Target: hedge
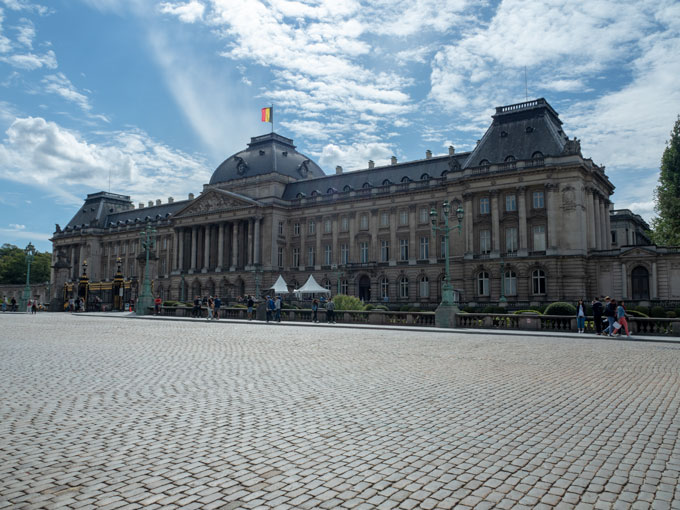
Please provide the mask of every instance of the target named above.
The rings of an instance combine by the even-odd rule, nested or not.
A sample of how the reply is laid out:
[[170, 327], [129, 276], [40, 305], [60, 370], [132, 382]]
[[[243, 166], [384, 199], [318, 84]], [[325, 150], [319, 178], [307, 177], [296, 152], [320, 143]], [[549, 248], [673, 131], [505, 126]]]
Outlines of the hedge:
[[549, 305], [545, 310], [545, 315], [575, 316], [577, 312], [576, 307], [570, 303], [562, 302], [556, 302]]

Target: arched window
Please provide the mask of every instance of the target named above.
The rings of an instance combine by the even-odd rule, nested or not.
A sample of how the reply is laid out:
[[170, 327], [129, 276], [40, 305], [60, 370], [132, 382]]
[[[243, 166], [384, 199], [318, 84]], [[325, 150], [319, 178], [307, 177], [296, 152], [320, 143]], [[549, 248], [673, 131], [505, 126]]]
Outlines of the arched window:
[[312, 197], [318, 196], [320, 194], [318, 190], [313, 190], [311, 194]]
[[408, 278], [404, 276], [399, 279], [399, 297], [402, 298], [408, 298], [409, 296], [409, 285]]
[[296, 198], [300, 199], [305, 197], [306, 195], [304, 193], [300, 192], [296, 195]]
[[322, 283], [322, 286], [326, 289], [330, 291], [331, 289], [331, 281], [328, 279], [324, 279]]
[[389, 299], [389, 281], [387, 277], [382, 277], [379, 282], [380, 290], [380, 299], [385, 300]]
[[542, 269], [537, 269], [532, 272], [532, 289], [534, 295], [541, 295], [546, 293], [546, 280], [545, 273]]
[[365, 182], [362, 186], [363, 189], [368, 189], [372, 187], [371, 183], [369, 182]]
[[425, 173], [421, 175], [420, 180], [426, 181], [431, 179], [430, 175], [428, 173]]
[[504, 274], [504, 294], [507, 296], [517, 296], [517, 276], [515, 272], [511, 270], [507, 270]]
[[444, 170], [440, 175], [442, 176], [440, 177], [445, 177], [449, 172], [448, 170]]
[[544, 157], [542, 153], [543, 152], [537, 151], [532, 154], [532, 159], [539, 159]]
[[392, 183], [389, 179], [385, 179], [382, 183], [383, 186], [388, 186], [392, 184]]
[[343, 191], [345, 192], [349, 192], [352, 191], [352, 187], [350, 185], [346, 185], [343, 187]]
[[480, 161], [479, 166], [487, 166], [491, 163], [486, 159], [484, 159]]
[[505, 162], [510, 162], [515, 161], [516, 158], [512, 155], [509, 155], [505, 158]]
[[334, 194], [337, 190], [335, 188], [331, 187], [329, 189], [328, 187], [327, 194]]
[[477, 281], [477, 290], [478, 296], [489, 296], [489, 272], [483, 271], [478, 274]]
[[401, 179], [402, 184], [403, 183], [407, 183], [412, 181], [411, 180], [408, 176], [406, 176]]
[[429, 299], [430, 290], [429, 287], [429, 280], [427, 276], [422, 276], [419, 281], [419, 295], [421, 299]]

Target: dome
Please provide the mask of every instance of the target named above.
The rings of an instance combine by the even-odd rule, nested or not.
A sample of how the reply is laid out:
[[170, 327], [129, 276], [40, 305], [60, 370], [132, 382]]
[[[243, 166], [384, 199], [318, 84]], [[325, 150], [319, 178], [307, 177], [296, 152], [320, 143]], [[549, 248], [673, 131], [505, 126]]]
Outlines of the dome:
[[306, 156], [296, 151], [292, 139], [286, 138], [275, 133], [271, 133], [256, 137], [252, 137], [247, 149], [231, 156], [219, 165], [212, 175], [209, 184], [212, 185], [237, 179], [267, 174], [273, 172], [285, 175], [297, 180], [302, 180], [325, 176], [323, 170], [313, 161]]

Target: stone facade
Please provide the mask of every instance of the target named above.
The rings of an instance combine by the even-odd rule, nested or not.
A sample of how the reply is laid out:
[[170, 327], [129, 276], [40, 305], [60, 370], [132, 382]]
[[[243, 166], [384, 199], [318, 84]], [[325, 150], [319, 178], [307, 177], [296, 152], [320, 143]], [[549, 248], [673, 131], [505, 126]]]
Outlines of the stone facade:
[[[444, 227], [443, 203], [450, 205], [448, 252], [453, 286], [462, 303], [496, 304], [502, 295], [515, 306], [607, 294], [626, 299], [680, 300], [680, 252], [673, 248], [612, 245], [611, 198], [614, 188], [603, 168], [581, 154], [579, 141], [565, 136], [558, 115], [544, 99], [497, 108], [491, 126], [473, 151], [433, 157], [428, 150], [425, 159], [377, 167], [370, 162], [368, 169], [325, 175], [309, 158], [297, 152], [291, 140], [274, 133], [253, 138], [247, 149], [223, 161], [197, 198], [134, 206], [128, 197], [104, 192], [88, 195], [83, 207], [62, 231], [58, 225], [53, 240], [55, 256], [67, 261], [65, 279], [76, 280], [86, 259], [91, 281], [113, 279], [119, 257], [125, 277], [143, 277], [144, 254], [140, 252], [140, 233], [148, 223], [156, 229], [158, 244], [149, 266], [156, 292], [165, 299], [179, 299], [183, 285], [185, 296], [216, 294], [229, 298], [267, 290], [281, 273], [292, 287], [300, 287], [311, 273], [322, 286], [373, 301], [434, 306], [440, 302], [446, 249], [443, 233], [432, 231], [430, 211], [436, 209], [438, 226]], [[460, 207], [465, 212], [459, 230], [455, 212]]]

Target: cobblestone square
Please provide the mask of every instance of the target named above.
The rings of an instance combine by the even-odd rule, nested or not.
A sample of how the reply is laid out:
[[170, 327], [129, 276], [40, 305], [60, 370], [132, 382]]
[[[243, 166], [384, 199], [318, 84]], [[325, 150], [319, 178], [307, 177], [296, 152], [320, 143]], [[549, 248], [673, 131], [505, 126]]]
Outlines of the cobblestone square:
[[637, 508], [680, 509], [680, 344], [624, 342], [577, 334], [572, 338], [526, 337], [236, 323], [180, 322], [46, 314], [0, 316], [0, 508], [149, 509], [333, 509]]

